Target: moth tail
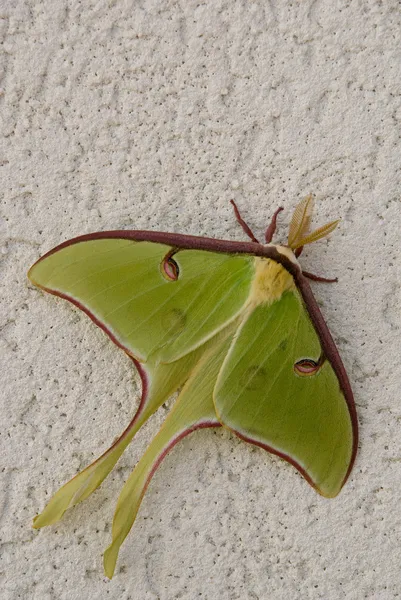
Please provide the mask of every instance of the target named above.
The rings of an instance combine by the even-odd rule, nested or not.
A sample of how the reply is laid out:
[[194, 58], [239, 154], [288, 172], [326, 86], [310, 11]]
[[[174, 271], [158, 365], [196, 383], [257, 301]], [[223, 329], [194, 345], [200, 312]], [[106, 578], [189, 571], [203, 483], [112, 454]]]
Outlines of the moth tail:
[[149, 415], [141, 415], [138, 419], [138, 413], [123, 433], [104, 454], [65, 484], [55, 493], [42, 512], [33, 519], [33, 528], [38, 529], [45, 526], [53, 524], [61, 519], [66, 510], [78, 504], [90, 496], [101, 484], [110, 472], [132, 439]]
[[153, 476], [163, 459], [179, 441], [197, 429], [222, 426], [216, 416], [213, 400], [213, 391], [218, 373], [231, 341], [232, 336], [230, 332], [226, 332], [219, 335], [202, 357], [184, 386], [176, 402], [159, 431], [129, 477], [123, 488], [118, 501], [114, 517], [112, 531], [112, 542], [104, 554], [104, 568], [106, 576], [110, 578], [113, 576], [120, 547], [130, 530], [136, 518], [142, 499]]
[[137, 464], [124, 486], [119, 497], [114, 517], [112, 531], [112, 542], [104, 554], [104, 567], [105, 575], [111, 579], [114, 573], [119, 551], [122, 544], [134, 523], [141, 503], [147, 488], [154, 474], [164, 458], [180, 440], [197, 429], [211, 427], [219, 427], [220, 423], [215, 420], [206, 420], [202, 418], [192, 419], [186, 413], [191, 411], [179, 410], [183, 408], [178, 404], [172, 411], [142, 457]]

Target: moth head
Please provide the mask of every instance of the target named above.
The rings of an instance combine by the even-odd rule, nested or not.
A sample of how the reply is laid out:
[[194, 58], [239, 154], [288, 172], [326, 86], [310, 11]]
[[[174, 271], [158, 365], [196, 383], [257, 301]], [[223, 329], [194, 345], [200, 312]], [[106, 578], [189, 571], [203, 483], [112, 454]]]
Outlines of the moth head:
[[313, 205], [314, 203], [312, 195], [307, 195], [296, 207], [290, 224], [288, 238], [288, 247], [295, 252], [296, 255], [299, 255], [301, 249], [306, 245], [314, 242], [330, 234], [337, 226], [340, 220], [333, 221], [311, 232], [309, 230], [313, 209]]

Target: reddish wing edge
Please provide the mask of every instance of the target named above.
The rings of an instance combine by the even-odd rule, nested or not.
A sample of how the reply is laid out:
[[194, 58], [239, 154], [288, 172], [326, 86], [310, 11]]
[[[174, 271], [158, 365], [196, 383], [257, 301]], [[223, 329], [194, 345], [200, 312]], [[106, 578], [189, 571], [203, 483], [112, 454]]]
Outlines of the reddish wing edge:
[[[300, 270], [295, 273], [291, 273], [294, 277], [295, 282], [304, 302], [306, 308], [312, 323], [319, 338], [322, 348], [324, 357], [329, 361], [336, 375], [345, 398], [350, 415], [353, 434], [352, 451], [350, 463], [341, 485], [341, 489], [346, 482], [352, 470], [355, 460], [358, 447], [358, 424], [355, 404], [352, 391], [346, 371], [334, 341], [324, 319], [308, 282]], [[283, 459], [287, 462], [291, 464], [316, 491], [321, 494], [320, 490], [312, 479], [301, 465], [288, 455], [268, 445], [248, 437], [235, 430], [232, 430], [237, 437]]]
[[66, 241], [52, 249], [40, 258], [37, 263], [54, 253], [68, 246], [81, 242], [102, 239], [126, 239], [134, 241], [146, 241], [168, 245], [180, 249], [192, 249], [226, 253], [243, 254], [250, 254], [263, 257], [274, 258], [281, 263], [280, 255], [273, 246], [267, 246], [254, 242], [240, 242], [196, 236], [163, 232], [135, 230], [112, 230], [81, 235]]
[[170, 442], [164, 449], [157, 459], [152, 468], [146, 480], [143, 490], [141, 494], [141, 502], [151, 481], [154, 475], [161, 463], [164, 459], [170, 452], [174, 448], [177, 443], [195, 431], [202, 429], [209, 428], [219, 428], [223, 425], [217, 420], [215, 421], [204, 421], [196, 424], [184, 430], [174, 438]]
[[294, 277], [297, 287], [302, 297], [312, 323], [319, 338], [325, 356], [330, 363], [336, 375], [345, 398], [350, 415], [353, 433], [352, 453], [350, 463], [342, 484], [342, 487], [347, 480], [352, 470], [355, 461], [358, 445], [359, 434], [358, 433], [358, 425], [356, 409], [353, 394], [345, 368], [334, 341], [314, 296], [308, 281], [300, 271], [299, 275]]
[[[178, 249], [188, 249], [235, 254], [245, 254], [272, 259], [282, 265], [293, 277], [319, 339], [325, 356], [330, 363], [336, 375], [345, 398], [351, 419], [353, 434], [353, 443], [350, 464], [341, 486], [347, 481], [355, 460], [358, 444], [358, 425], [355, 405], [353, 395], [346, 371], [334, 341], [312, 292], [310, 285], [298, 265], [279, 252], [274, 246], [267, 246], [254, 242], [240, 242], [204, 237], [153, 231], [131, 230], [113, 230], [82, 235], [67, 241], [57, 246], [38, 259], [37, 263], [54, 253], [66, 247], [81, 242], [102, 239], [125, 239], [135, 241], [146, 241], [168, 245]], [[52, 291], [40, 285], [46, 291], [69, 301], [86, 313], [112, 340], [117, 346], [121, 348], [130, 356], [138, 370], [142, 381], [142, 394], [140, 404], [134, 417], [120, 438], [126, 435], [139, 416], [146, 402], [147, 388], [146, 374], [141, 365], [102, 323], [87, 309], [74, 299], [64, 294]], [[314, 483], [301, 466], [288, 456], [279, 452], [268, 446], [245, 437], [235, 432], [238, 437], [282, 458], [294, 466], [307, 481], [316, 489]], [[219, 426], [210, 424], [210, 427]]]

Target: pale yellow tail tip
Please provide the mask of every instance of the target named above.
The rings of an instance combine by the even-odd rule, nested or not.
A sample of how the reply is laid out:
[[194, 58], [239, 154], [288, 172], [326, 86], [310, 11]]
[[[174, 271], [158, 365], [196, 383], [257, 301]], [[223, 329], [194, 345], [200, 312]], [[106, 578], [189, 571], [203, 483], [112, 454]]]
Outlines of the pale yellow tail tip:
[[113, 548], [113, 544], [107, 548], [104, 554], [103, 560], [104, 570], [105, 575], [110, 579], [113, 577], [118, 556], [118, 549], [117, 551]]
[[38, 515], [33, 518], [32, 527], [32, 528], [37, 530], [41, 528], [43, 525], [42, 526], [39, 522], [38, 524], [38, 520], [40, 516], [41, 515]]

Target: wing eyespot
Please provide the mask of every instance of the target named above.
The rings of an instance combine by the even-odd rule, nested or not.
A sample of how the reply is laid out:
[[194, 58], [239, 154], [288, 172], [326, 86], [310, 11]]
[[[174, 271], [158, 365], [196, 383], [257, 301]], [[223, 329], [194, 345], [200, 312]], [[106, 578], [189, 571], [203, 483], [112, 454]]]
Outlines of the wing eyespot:
[[169, 281], [177, 281], [180, 273], [179, 267], [177, 263], [173, 258], [173, 253], [176, 251], [170, 251], [163, 259], [161, 265], [161, 272], [164, 277]]
[[320, 369], [324, 361], [320, 359], [318, 362], [308, 358], [309, 359], [302, 359], [298, 361], [294, 365], [294, 372], [298, 375], [304, 377], [312, 376], [316, 374]]

